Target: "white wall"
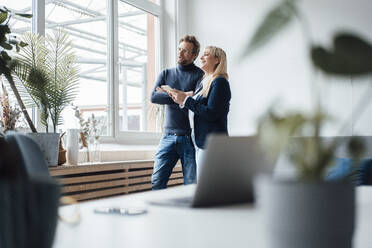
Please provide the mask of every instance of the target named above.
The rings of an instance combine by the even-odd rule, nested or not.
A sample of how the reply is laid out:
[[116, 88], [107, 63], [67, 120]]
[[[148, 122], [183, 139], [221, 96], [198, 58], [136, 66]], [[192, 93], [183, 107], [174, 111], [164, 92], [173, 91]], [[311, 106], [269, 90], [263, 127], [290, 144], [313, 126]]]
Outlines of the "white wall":
[[[310, 63], [299, 23], [294, 22], [279, 36], [271, 43], [259, 52], [244, 60], [240, 59], [242, 51], [264, 15], [278, 0], [180, 0], [179, 7], [179, 36], [188, 33], [196, 35], [202, 44], [202, 48], [208, 45], [216, 45], [222, 47], [228, 54], [228, 69], [232, 92], [231, 110], [229, 116], [229, 126], [230, 134], [234, 135], [255, 133], [256, 119], [274, 102], [280, 103], [284, 109], [296, 109], [309, 110], [313, 104], [311, 90], [315, 80], [323, 85], [321, 89], [324, 104], [335, 119], [333, 123], [325, 127], [324, 135], [350, 135], [355, 134], [372, 135], [372, 104], [358, 121], [352, 121], [352, 109], [362, 94], [366, 92], [372, 96], [372, 89], [367, 89], [368, 84], [360, 81], [372, 83], [372, 79], [339, 79], [318, 75], [312, 78]], [[314, 40], [330, 44], [332, 34], [337, 30], [352, 30], [362, 35], [372, 42], [372, 28], [370, 14], [372, 10], [372, 1], [368, 0], [300, 0], [302, 10], [309, 20]], [[340, 126], [346, 121], [348, 127], [343, 134], [339, 132]]]
[[161, 24], [163, 27], [161, 31], [161, 36], [162, 48], [161, 55], [161, 69], [175, 66], [176, 58], [177, 47], [178, 47], [176, 40], [177, 32], [178, 19], [177, 10], [177, 1], [171, 0], [160, 0], [160, 4], [162, 8], [162, 14]]

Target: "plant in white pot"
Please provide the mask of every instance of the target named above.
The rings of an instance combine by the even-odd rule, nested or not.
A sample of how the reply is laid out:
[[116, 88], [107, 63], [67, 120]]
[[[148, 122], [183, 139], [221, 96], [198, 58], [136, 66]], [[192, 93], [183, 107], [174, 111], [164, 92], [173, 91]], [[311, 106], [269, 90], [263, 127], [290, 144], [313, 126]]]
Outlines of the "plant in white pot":
[[[21, 49], [13, 64], [13, 69], [18, 79], [19, 87], [22, 91], [23, 98], [30, 104], [34, 104], [40, 110], [40, 121], [45, 127], [46, 133], [33, 134], [35, 140], [37, 140], [44, 152], [50, 155], [46, 155], [49, 165], [53, 166], [57, 165], [59, 136], [57, 132], [57, 126], [62, 124], [63, 120], [61, 114], [65, 107], [69, 105], [76, 97], [78, 90], [78, 75], [79, 69], [76, 63], [76, 57], [70, 40], [67, 33], [61, 30], [55, 30], [52, 35], [47, 35], [46, 38], [37, 34], [25, 33], [21, 40], [29, 45]], [[53, 133], [49, 133], [49, 124], [51, 120], [53, 129]]]
[[[295, 111], [279, 114], [277, 110], [272, 108], [259, 120], [258, 133], [265, 148], [277, 156], [283, 152], [287, 154], [288, 162], [296, 167], [296, 178], [277, 178], [266, 180], [263, 186], [264, 190], [263, 204], [268, 223], [270, 247], [281, 248], [324, 248], [328, 247], [351, 248], [354, 229], [355, 213], [355, 186], [352, 182], [353, 168], [358, 171], [358, 161], [364, 150], [363, 142], [355, 136], [345, 140], [341, 139], [334, 139], [326, 143], [321, 136], [321, 129], [329, 118], [320, 102], [319, 90], [314, 91], [318, 93], [313, 112], [309, 114], [301, 111]], [[333, 37], [334, 47], [330, 49], [326, 49], [307, 40], [310, 57], [315, 71], [329, 75], [334, 75], [339, 77], [362, 76], [372, 73], [372, 46], [362, 39], [352, 33], [338, 33]], [[305, 39], [309, 38], [308, 25], [297, 5], [297, 1], [291, 0], [283, 0], [268, 13], [248, 44], [247, 49], [244, 55], [248, 55], [262, 47], [267, 43], [294, 19], [298, 20], [303, 24]], [[330, 181], [326, 179], [327, 172], [334, 159], [336, 150], [340, 145], [347, 146], [352, 159], [349, 175], [342, 179], [335, 181]], [[361, 99], [361, 104], [357, 104], [357, 112], [360, 116], [367, 99]]]

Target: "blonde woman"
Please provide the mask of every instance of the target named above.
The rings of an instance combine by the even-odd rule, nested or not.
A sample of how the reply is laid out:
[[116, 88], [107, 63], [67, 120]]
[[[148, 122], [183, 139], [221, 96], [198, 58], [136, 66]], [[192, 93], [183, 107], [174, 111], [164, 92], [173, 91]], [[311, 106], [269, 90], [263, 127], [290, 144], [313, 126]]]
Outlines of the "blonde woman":
[[201, 164], [200, 162], [204, 152], [206, 137], [212, 133], [228, 133], [227, 120], [231, 96], [230, 88], [228, 80], [226, 54], [222, 49], [214, 46], [208, 46], [205, 49], [200, 59], [201, 63], [201, 68], [205, 74], [203, 79], [199, 85], [199, 87], [195, 92], [194, 96], [190, 97], [184, 92], [177, 90], [172, 90], [169, 93], [173, 100], [181, 106], [189, 110], [189, 114], [192, 131], [192, 135], [196, 151], [197, 172], [198, 178], [201, 170]]

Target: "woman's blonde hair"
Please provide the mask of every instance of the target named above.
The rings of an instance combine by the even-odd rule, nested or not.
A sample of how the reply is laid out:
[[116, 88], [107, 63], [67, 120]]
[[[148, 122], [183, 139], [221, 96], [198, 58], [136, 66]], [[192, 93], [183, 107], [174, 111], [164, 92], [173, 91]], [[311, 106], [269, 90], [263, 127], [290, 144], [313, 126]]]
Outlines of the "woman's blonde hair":
[[211, 54], [215, 56], [219, 61], [219, 63], [217, 64], [211, 77], [207, 84], [207, 86], [202, 89], [200, 93], [203, 97], [207, 97], [212, 83], [215, 78], [220, 77], [220, 76], [226, 78], [224, 79], [228, 79], [227, 69], [227, 65], [226, 54], [223, 49], [213, 46], [208, 46], [204, 49], [207, 50]]

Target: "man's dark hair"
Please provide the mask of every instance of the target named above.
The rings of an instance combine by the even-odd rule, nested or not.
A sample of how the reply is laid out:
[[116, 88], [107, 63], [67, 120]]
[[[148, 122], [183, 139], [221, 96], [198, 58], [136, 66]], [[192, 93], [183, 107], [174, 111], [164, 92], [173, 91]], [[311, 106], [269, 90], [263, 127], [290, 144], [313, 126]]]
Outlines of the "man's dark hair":
[[182, 42], [188, 42], [193, 44], [193, 48], [192, 53], [198, 55], [200, 50], [200, 44], [196, 38], [195, 36], [191, 35], [186, 35], [180, 39], [179, 44]]

